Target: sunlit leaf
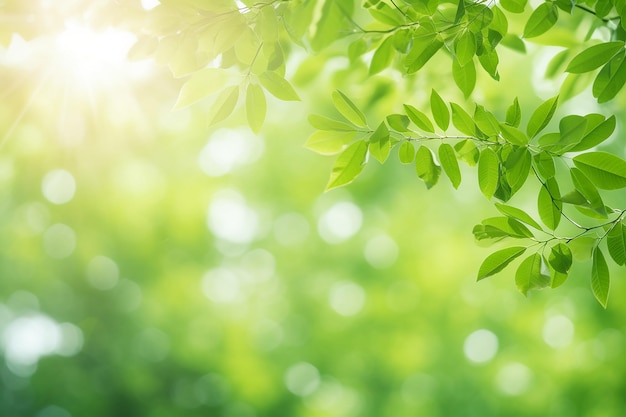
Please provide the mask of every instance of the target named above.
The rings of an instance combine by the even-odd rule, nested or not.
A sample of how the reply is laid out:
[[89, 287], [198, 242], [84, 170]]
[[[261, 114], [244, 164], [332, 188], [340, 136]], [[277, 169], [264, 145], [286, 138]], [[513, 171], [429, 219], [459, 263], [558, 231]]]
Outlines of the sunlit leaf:
[[609, 190], [620, 189], [626, 187], [626, 161], [612, 154], [605, 152], [587, 152], [579, 155], [573, 158], [574, 163], [598, 188]]
[[622, 50], [612, 58], [599, 72], [593, 84], [592, 89], [593, 96], [597, 98], [599, 103], [603, 103], [613, 99], [622, 88], [626, 82], [626, 50]]
[[406, 113], [412, 122], [420, 129], [426, 132], [434, 133], [434, 128], [432, 123], [428, 117], [422, 112], [410, 105], [404, 104], [403, 106]]
[[[578, 152], [589, 149], [601, 143], [611, 136], [611, 134], [615, 131], [616, 123], [616, 117], [613, 115], [608, 118], [597, 125], [593, 127], [593, 129], [587, 131], [578, 144], [568, 150], [571, 152]], [[588, 120], [590, 115], [587, 115]]]
[[541, 255], [537, 253], [534, 254], [529, 256], [521, 262], [516, 272], [515, 279], [516, 285], [518, 289], [522, 294], [527, 295], [529, 290], [544, 288], [550, 284], [550, 277], [546, 276], [541, 273], [542, 259]]
[[175, 105], [174, 106], [176, 109], [188, 106], [214, 93], [223, 88], [227, 78], [226, 73], [223, 69], [209, 68], [194, 73], [182, 86]]
[[461, 132], [470, 136], [476, 136], [476, 126], [473, 118], [461, 107], [455, 103], [450, 103], [452, 111], [452, 121], [455, 127]]
[[552, 118], [556, 109], [558, 102], [558, 95], [547, 100], [538, 107], [533, 113], [528, 123], [526, 132], [531, 139], [542, 130], [545, 128]]
[[335, 120], [321, 115], [311, 114], [308, 118], [309, 123], [315, 128], [320, 130], [339, 131], [355, 131], [355, 127], [344, 122]]
[[510, 217], [514, 218], [527, 224], [533, 227], [538, 230], [543, 230], [540, 225], [525, 212], [523, 210], [507, 205], [499, 203], [495, 203], [496, 208], [503, 214]]
[[304, 145], [305, 147], [322, 155], [332, 155], [341, 152], [355, 137], [357, 132], [353, 131], [331, 131], [321, 130], [313, 133], [307, 140]]
[[518, 99], [516, 96], [512, 105], [507, 109], [506, 116], [506, 123], [509, 125], [517, 128], [521, 121], [521, 110]]
[[246, 113], [248, 122], [253, 132], [258, 133], [260, 130], [264, 122], [266, 114], [266, 99], [262, 88], [256, 84], [250, 84], [247, 89], [246, 100]]
[[338, 90], [335, 90], [332, 95], [333, 102], [337, 110], [349, 121], [355, 125], [361, 127], [365, 127], [367, 124], [366, 119], [364, 115], [352, 101], [344, 94]]
[[291, 85], [286, 79], [276, 72], [272, 71], [267, 71], [259, 75], [259, 80], [266, 90], [278, 99], [286, 101], [300, 101], [299, 97]]
[[538, 6], [533, 12], [527, 21], [524, 29], [523, 36], [526, 38], [536, 37], [548, 31], [558, 20], [558, 8], [554, 2], [548, 1]]
[[418, 177], [423, 180], [428, 190], [431, 188], [438, 182], [441, 172], [441, 167], [435, 163], [432, 152], [427, 146], [420, 146], [415, 157], [415, 164]]
[[444, 143], [440, 145], [438, 152], [440, 162], [443, 169], [446, 174], [450, 180], [454, 188], [457, 189], [461, 182], [461, 175], [457, 159], [454, 150], [450, 144]]
[[609, 270], [603, 254], [600, 248], [596, 247], [593, 252], [592, 257], [592, 266], [591, 283], [593, 294], [601, 305], [605, 308], [607, 307], [608, 298], [610, 287], [610, 279]]
[[607, 247], [610, 255], [613, 260], [620, 266], [626, 264], [626, 229], [621, 221], [617, 221], [612, 227], [607, 234]]
[[501, 0], [500, 5], [506, 10], [513, 13], [522, 13], [527, 3], [527, 0]]
[[360, 140], [353, 143], [338, 156], [333, 167], [326, 189], [328, 190], [351, 183], [363, 169], [365, 163], [368, 145], [364, 140]]
[[430, 98], [431, 110], [434, 119], [437, 125], [444, 131], [448, 129], [450, 121], [450, 113], [447, 106], [443, 100], [437, 92], [433, 88]]
[[389, 132], [385, 123], [381, 122], [376, 130], [372, 134], [369, 139], [369, 151], [372, 156], [377, 159], [380, 163], [384, 163], [388, 157], [391, 150], [391, 145], [390, 141]]
[[369, 71], [370, 75], [376, 74], [380, 72], [389, 66], [394, 56], [393, 39], [392, 37], [387, 37], [376, 50], [372, 58]]
[[566, 244], [562, 243], [558, 243], [558, 244], [552, 247], [548, 260], [551, 267], [556, 271], [563, 274], [567, 274], [572, 266], [572, 252]]
[[413, 145], [410, 141], [404, 141], [400, 146], [398, 150], [398, 154], [400, 162], [404, 164], [409, 164], [413, 162], [415, 157], [416, 153], [415, 149]]
[[574, 57], [567, 67], [565, 71], [572, 73], [582, 73], [594, 70], [607, 63], [619, 50], [624, 48], [624, 41], [615, 41], [613, 42], [606, 42], [591, 46]]
[[538, 197], [538, 212], [542, 222], [550, 229], [554, 231], [561, 221], [562, 203], [560, 200], [560, 194], [557, 182], [552, 177], [546, 181], [545, 185], [541, 187]]
[[478, 163], [478, 180], [480, 189], [487, 199], [490, 199], [494, 194], [498, 186], [499, 180], [499, 159], [495, 152], [489, 148], [485, 148], [480, 154], [480, 157]]
[[209, 125], [213, 125], [227, 118], [233, 111], [238, 101], [239, 95], [239, 86], [233, 86], [222, 91], [213, 105], [211, 113]]
[[510, 247], [508, 248], [502, 249], [495, 252], [488, 256], [482, 263], [479, 269], [477, 280], [481, 280], [497, 273], [501, 271], [515, 259], [524, 253], [526, 249], [525, 247]]

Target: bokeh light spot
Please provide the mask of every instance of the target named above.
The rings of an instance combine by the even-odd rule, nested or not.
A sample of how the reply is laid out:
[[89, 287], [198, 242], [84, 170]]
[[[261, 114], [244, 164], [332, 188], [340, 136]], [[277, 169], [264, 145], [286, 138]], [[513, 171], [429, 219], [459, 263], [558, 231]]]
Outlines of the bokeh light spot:
[[209, 176], [214, 177], [219, 177], [227, 174], [240, 167], [251, 163], [257, 160], [263, 154], [263, 143], [260, 137], [251, 133], [246, 129], [219, 129], [212, 134], [207, 143], [201, 151], [198, 159], [198, 163], [202, 171]]
[[546, 344], [551, 347], [557, 349], [561, 349], [567, 347], [572, 343], [574, 334], [574, 326], [570, 319], [563, 315], [555, 315], [547, 319], [543, 327], [542, 335]]
[[208, 209], [207, 224], [211, 232], [217, 237], [233, 243], [246, 244], [251, 242], [255, 237], [257, 233], [259, 225], [259, 221], [257, 213], [247, 205], [242, 195], [235, 191], [231, 190], [224, 190], [217, 193], [213, 198]]
[[372, 238], [367, 241], [364, 251], [364, 255], [367, 262], [373, 267], [379, 269], [388, 268], [394, 264], [398, 256], [398, 247], [395, 241], [390, 237], [384, 234], [382, 234]]
[[72, 200], [74, 196], [76, 188], [76, 183], [74, 178], [71, 173], [66, 170], [60, 169], [56, 169], [47, 173], [42, 180], [42, 193], [47, 200], [54, 204], [64, 204]]
[[357, 233], [361, 227], [363, 218], [361, 209], [353, 203], [344, 201], [337, 203], [324, 212], [320, 217], [318, 221], [318, 232], [321, 238], [327, 242], [333, 244], [340, 243], [348, 239]]
[[115, 261], [105, 256], [96, 256], [88, 263], [86, 276], [90, 285], [96, 289], [101, 290], [108, 290], [112, 288], [117, 284], [119, 277], [119, 269]]
[[241, 291], [241, 284], [239, 276], [233, 271], [222, 267], [210, 270], [205, 273], [202, 280], [202, 290], [206, 297], [212, 301], [218, 303], [230, 303], [236, 301], [240, 295]]
[[296, 213], [286, 213], [277, 218], [274, 224], [274, 236], [280, 244], [287, 247], [300, 244], [306, 240], [309, 234], [310, 229], [309, 224], [306, 218], [300, 214]]
[[477, 363], [485, 363], [494, 358], [498, 350], [498, 337], [492, 332], [485, 329], [480, 329], [470, 334], [465, 340], [463, 348], [465, 356], [472, 362]]
[[284, 376], [285, 385], [289, 391], [296, 395], [304, 397], [312, 394], [318, 387], [320, 383], [320, 374], [316, 367], [309, 363], [305, 362], [300, 362], [289, 367]]
[[515, 396], [525, 393], [529, 388], [532, 378], [532, 372], [528, 367], [520, 363], [510, 363], [500, 369], [496, 376], [496, 384], [499, 390], [506, 395]]
[[331, 287], [329, 295], [329, 303], [332, 309], [336, 311], [339, 314], [345, 316], [351, 316], [355, 315], [361, 311], [365, 304], [366, 298], [365, 290], [359, 285], [353, 282], [347, 281], [341, 281], [336, 283]]
[[43, 239], [44, 250], [48, 256], [58, 259], [65, 258], [71, 255], [74, 251], [76, 247], [76, 236], [72, 228], [64, 224], [57, 223], [51, 226], [44, 232]]

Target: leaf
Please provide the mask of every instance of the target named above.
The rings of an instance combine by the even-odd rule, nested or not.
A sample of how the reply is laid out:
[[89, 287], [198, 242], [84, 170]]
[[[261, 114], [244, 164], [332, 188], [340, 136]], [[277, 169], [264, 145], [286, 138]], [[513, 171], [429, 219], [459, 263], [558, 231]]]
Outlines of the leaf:
[[377, 129], [372, 134], [369, 139], [369, 151], [372, 156], [377, 159], [380, 163], [384, 163], [388, 157], [391, 150], [390, 136], [387, 127], [384, 122], [381, 122]]
[[499, 81], [500, 77], [497, 69], [499, 62], [499, 57], [496, 51], [494, 50], [487, 53], [483, 53], [478, 56], [479, 61], [481, 65], [485, 70], [494, 80]]
[[427, 188], [428, 189], [432, 188], [438, 181], [441, 171], [441, 167], [435, 163], [432, 152], [427, 146], [420, 146], [415, 157], [417, 176], [424, 181]]
[[611, 190], [620, 189], [626, 187], [626, 161], [612, 154], [605, 152], [587, 152], [579, 155], [573, 158], [574, 165], [583, 172], [590, 181], [600, 189]]
[[568, 115], [561, 119], [559, 126], [559, 130], [560, 138], [558, 143], [559, 147], [559, 152], [563, 152], [568, 150], [578, 143], [579, 143], [585, 133], [587, 126], [587, 119], [584, 117], [576, 115]]
[[311, 114], [308, 118], [309, 123], [315, 128], [319, 130], [332, 131], [343, 131], [356, 132], [355, 128], [352, 125], [323, 116], [315, 114]]
[[517, 128], [521, 121], [521, 110], [518, 99], [516, 96], [512, 105], [507, 109], [506, 116], [506, 123], [509, 125]]
[[609, 253], [611, 257], [615, 262], [617, 264], [621, 266], [626, 264], [626, 229], [621, 221], [617, 221], [614, 225], [609, 231], [607, 235], [607, 246]]
[[[482, 229], [478, 226], [473, 229], [477, 239], [480, 240], [487, 238], [497, 238], [510, 237], [519, 239], [532, 238], [534, 237], [531, 231], [523, 224], [517, 220], [509, 217], [494, 217], [485, 219], [481, 223]], [[483, 233], [484, 235], [477, 235], [477, 231]]]
[[357, 132], [353, 131], [316, 131], [308, 138], [304, 145], [306, 148], [323, 155], [332, 155], [341, 152], [355, 137]]
[[543, 230], [540, 225], [525, 212], [523, 210], [507, 205], [499, 203], [495, 203], [496, 208], [504, 215], [516, 219], [525, 223], [533, 227], [538, 230]]
[[366, 119], [364, 115], [350, 99], [337, 89], [332, 94], [333, 103], [338, 111], [350, 122], [357, 126], [362, 127], [366, 127], [367, 125]]
[[386, 117], [387, 122], [391, 128], [399, 132], [408, 132], [408, 127], [410, 123], [410, 119], [406, 115], [398, 114], [391, 114]]
[[415, 149], [412, 143], [408, 141], [404, 141], [400, 146], [398, 152], [399, 158], [401, 163], [405, 164], [409, 164], [413, 162], [416, 154]]
[[574, 187], [589, 203], [589, 207], [604, 218], [607, 218], [607, 214], [605, 206], [596, 188], [588, 178], [577, 168], [571, 168], [570, 173]]
[[555, 54], [549, 62], [546, 68], [545, 77], [549, 79], [553, 79], [560, 74], [564, 65], [566, 61], [570, 55], [571, 51], [570, 49], [565, 49]]
[[358, 141], [353, 143], [340, 154], [334, 164], [326, 189], [327, 191], [331, 189], [351, 183], [362, 170], [364, 166], [368, 147], [367, 143], [363, 140]]
[[626, 51], [622, 50], [609, 61], [599, 72], [593, 84], [592, 89], [593, 96], [597, 98], [599, 103], [603, 103], [613, 99], [622, 88], [626, 82]]
[[413, 73], [421, 69], [444, 44], [439, 38], [433, 38], [431, 42], [427, 43], [421, 43], [413, 46], [413, 47], [407, 55], [406, 58], [407, 74]]
[[593, 252], [592, 257], [592, 270], [591, 283], [593, 294], [601, 305], [606, 309], [610, 287], [610, 279], [609, 270], [603, 254], [599, 247], [596, 247]]
[[527, 0], [501, 0], [500, 5], [506, 10], [513, 13], [522, 13], [527, 3]]
[[285, 101], [300, 101], [299, 97], [289, 82], [276, 72], [272, 71], [266, 71], [259, 75], [259, 80], [265, 89], [274, 96], [279, 99]]
[[558, 102], [558, 95], [547, 100], [538, 107], [533, 113], [528, 123], [526, 132], [531, 139], [538, 133], [545, 128], [552, 118], [556, 109]]
[[190, 105], [214, 93], [223, 87], [227, 79], [226, 73], [223, 69], [213, 68], [207, 68], [193, 74], [183, 85], [179, 93], [178, 98], [174, 106], [175, 109], [179, 109]]
[[562, 203], [560, 200], [560, 194], [557, 183], [553, 178], [549, 178], [541, 188], [538, 197], [538, 213], [543, 223], [551, 230], [555, 230], [559, 224], [561, 219]]
[[480, 154], [478, 165], [478, 175], [479, 187], [481, 191], [487, 199], [491, 199], [497, 189], [499, 182], [499, 159], [495, 152], [489, 148], [485, 148]]
[[572, 73], [582, 73], [594, 70], [605, 64], [619, 51], [624, 47], [624, 41], [615, 41], [613, 42], [606, 42], [591, 46], [574, 57], [567, 67], [565, 71]]
[[253, 132], [258, 134], [264, 122], [266, 114], [266, 99], [262, 88], [256, 84], [250, 84], [247, 89], [246, 100], [246, 113], [248, 122]]
[[546, 180], [555, 176], [555, 166], [553, 158], [548, 152], [543, 151], [533, 156], [532, 165], [534, 167], [541, 179]]
[[470, 136], [476, 136], [476, 126], [471, 116], [461, 107], [455, 103], [450, 103], [452, 111], [452, 121], [455, 127], [461, 132]]
[[459, 159], [465, 161], [468, 165], [472, 166], [476, 165], [479, 159], [480, 154], [475, 144], [470, 140], [465, 140], [458, 142], [454, 147]]
[[425, 114], [414, 107], [405, 103], [403, 106], [406, 113], [412, 122], [420, 129], [426, 132], [434, 133], [434, 128], [432, 123]]
[[473, 58], [476, 53], [476, 40], [474, 35], [470, 30], [466, 30], [456, 39], [455, 46], [455, 53], [458, 64], [462, 67], [469, 63]]
[[[580, 142], [568, 150], [571, 152], [578, 152], [589, 149], [601, 143], [609, 137], [614, 132], [616, 125], [616, 117], [613, 115], [586, 132], [584, 136], [580, 141]], [[588, 118], [590, 115], [584, 116]]]
[[501, 132], [504, 139], [514, 145], [523, 146], [527, 145], [529, 140], [527, 136], [520, 130], [512, 126], [505, 124], [501, 124]]
[[440, 145], [438, 151], [439, 159], [442, 167], [444, 171], [450, 180], [454, 188], [457, 190], [461, 182], [461, 175], [457, 159], [454, 150], [450, 144], [444, 143]]
[[450, 120], [450, 114], [447, 106], [443, 100], [437, 92], [433, 89], [432, 89], [430, 98], [431, 110], [436, 123], [443, 131], [447, 130], [449, 126]]
[[569, 271], [572, 264], [572, 252], [566, 244], [562, 243], [558, 243], [558, 244], [552, 247], [548, 260], [550, 266], [556, 271], [563, 274], [567, 274]]
[[509, 155], [504, 162], [506, 180], [510, 186], [511, 190], [511, 196], [515, 194], [523, 185], [528, 178], [531, 165], [531, 154], [527, 147], [521, 147], [513, 150]]
[[233, 86], [222, 91], [218, 97], [212, 108], [209, 125], [210, 126], [215, 124], [227, 118], [233, 111], [238, 101], [239, 95], [239, 86]]
[[493, 114], [486, 110], [485, 110], [483, 106], [477, 105], [474, 114], [474, 119], [475, 123], [481, 131], [490, 137], [495, 137], [499, 134], [501, 130], [500, 125], [498, 121]]
[[530, 16], [525, 26], [523, 34], [524, 38], [530, 38], [538, 36], [544, 33], [552, 27], [558, 21], [558, 9], [555, 3], [551, 2], [545, 2], [537, 7]]
[[501, 271], [510, 263], [525, 252], [526, 248], [524, 247], [511, 247], [502, 249], [495, 252], [488, 256], [482, 263], [479, 269], [477, 280], [481, 280], [497, 273]]
[[372, 75], [376, 74], [380, 72], [389, 66], [392, 60], [394, 55], [393, 42], [393, 38], [390, 36], [386, 38], [376, 50], [374, 54], [370, 65], [369, 74]]
[[452, 70], [453, 78], [456, 84], [463, 93], [466, 99], [468, 98], [472, 92], [475, 86], [476, 82], [476, 73], [475, 66], [472, 60], [462, 67], [457, 60], [454, 60], [452, 64]]
[[536, 253], [529, 256], [521, 262], [516, 272], [515, 279], [516, 285], [519, 291], [526, 296], [527, 296], [529, 290], [534, 289], [544, 288], [549, 285], [550, 278], [541, 274], [542, 259], [540, 253]]

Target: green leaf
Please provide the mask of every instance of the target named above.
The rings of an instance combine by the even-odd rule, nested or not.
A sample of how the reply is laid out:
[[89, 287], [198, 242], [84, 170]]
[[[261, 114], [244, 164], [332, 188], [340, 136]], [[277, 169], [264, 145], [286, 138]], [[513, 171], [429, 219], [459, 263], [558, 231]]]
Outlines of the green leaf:
[[593, 252], [592, 257], [592, 271], [591, 282], [593, 294], [601, 305], [606, 309], [610, 286], [610, 279], [609, 270], [605, 258], [600, 248], [596, 247]]
[[366, 119], [364, 115], [352, 101], [340, 91], [336, 89], [332, 94], [333, 103], [338, 111], [350, 122], [357, 126], [362, 127], [366, 127], [367, 125]]
[[473, 58], [476, 53], [476, 40], [474, 35], [470, 30], [466, 30], [456, 39], [455, 46], [455, 53], [458, 64], [462, 67], [469, 63]]
[[570, 249], [565, 243], [559, 243], [551, 248], [551, 252], [548, 259], [549, 265], [556, 271], [563, 274], [567, 274], [569, 271], [572, 264], [572, 253]]
[[452, 111], [452, 121], [455, 127], [461, 132], [470, 136], [476, 136], [476, 126], [472, 117], [461, 107], [455, 103], [450, 103]]
[[494, 80], [499, 81], [500, 77], [498, 71], [499, 57], [496, 51], [494, 50], [489, 52], [480, 54], [478, 58], [481, 65], [485, 70]]
[[624, 47], [624, 41], [614, 41], [612, 42], [606, 42], [589, 47], [574, 57], [567, 67], [565, 71], [572, 73], [582, 73], [594, 70], [605, 64], [619, 51]]
[[391, 150], [391, 145], [389, 132], [384, 122], [381, 122], [377, 129], [372, 134], [369, 138], [369, 151], [372, 156], [377, 159], [380, 163], [384, 163], [388, 157]]
[[626, 50], [621, 50], [618, 54], [613, 57], [599, 72], [593, 84], [592, 89], [593, 96], [597, 98], [599, 103], [604, 103], [614, 98], [616, 94], [620, 91], [626, 82]]
[[493, 114], [486, 110], [485, 110], [483, 106], [477, 105], [474, 114], [474, 120], [479, 129], [489, 137], [495, 137], [499, 134], [501, 130], [500, 125], [498, 121]]
[[396, 9], [383, 2], [378, 2], [374, 8], [369, 8], [368, 10], [373, 17], [380, 22], [384, 23], [391, 26], [399, 26], [404, 24], [405, 20], [402, 14]]
[[552, 177], [546, 181], [546, 183], [541, 187], [538, 198], [538, 212], [542, 221], [549, 229], [554, 230], [556, 229], [561, 220], [562, 204], [560, 200], [560, 194], [557, 182]]
[[500, 5], [506, 10], [513, 13], [522, 13], [527, 3], [527, 0], [501, 0]]
[[626, 161], [612, 154], [605, 152], [587, 152], [579, 155], [573, 158], [575, 166], [582, 171], [591, 182], [601, 189], [611, 190], [620, 189], [626, 187]]
[[507, 109], [506, 116], [506, 122], [507, 124], [516, 128], [519, 127], [521, 120], [521, 110], [518, 99], [516, 96], [512, 105]]
[[415, 44], [407, 55], [405, 61], [407, 68], [407, 73], [413, 73], [421, 69], [444, 44], [441, 40], [435, 37], [429, 43], [421, 43]]
[[487, 199], [489, 199], [494, 195], [499, 183], [499, 159], [495, 152], [489, 148], [485, 148], [480, 154], [478, 165], [478, 180], [480, 189]]
[[389, 66], [394, 56], [393, 39], [391, 36], [388, 36], [376, 50], [374, 54], [370, 65], [369, 74], [372, 75], [376, 74], [380, 72]]
[[541, 273], [542, 259], [541, 255], [538, 253], [529, 256], [521, 262], [516, 272], [515, 279], [516, 285], [519, 291], [526, 296], [527, 296], [529, 290], [544, 288], [549, 285], [550, 278]]
[[555, 166], [553, 158], [548, 152], [543, 151], [533, 156], [532, 165], [534, 167], [541, 179], [546, 180], [555, 176]]
[[558, 9], [555, 3], [551, 2], [545, 2], [537, 7], [530, 16], [525, 26], [523, 34], [524, 38], [530, 38], [538, 36], [549, 30], [558, 20]]
[[452, 72], [453, 78], [456, 84], [463, 93], [466, 99], [468, 98], [472, 92], [475, 86], [476, 82], [476, 73], [475, 66], [472, 60], [462, 67], [457, 60], [454, 60], [452, 64]]
[[365, 163], [368, 145], [364, 140], [360, 140], [353, 143], [340, 154], [334, 164], [326, 189], [327, 191], [331, 189], [351, 183], [363, 169]]
[[504, 215], [516, 219], [525, 223], [533, 227], [538, 230], [543, 230], [540, 225], [525, 212], [523, 210], [507, 205], [499, 203], [495, 203], [496, 208]]
[[427, 188], [428, 189], [432, 188], [438, 181], [441, 171], [441, 167], [435, 163], [432, 152], [427, 146], [420, 146], [415, 157], [417, 176], [424, 181]]
[[434, 119], [437, 125], [444, 131], [448, 129], [450, 121], [450, 113], [447, 106], [443, 100], [437, 92], [433, 89], [432, 89], [430, 98], [431, 110]]
[[470, 140], [466, 140], [459, 141], [454, 147], [456, 152], [459, 158], [464, 161], [470, 166], [475, 166], [478, 162], [480, 153], [475, 144]]
[[[474, 228], [474, 233], [477, 239], [510, 237], [519, 239], [530, 238], [534, 237], [531, 231], [523, 224], [517, 220], [510, 217], [493, 217], [485, 219], [481, 222], [482, 230], [478, 226]], [[476, 231], [483, 233], [485, 235], [477, 235]]]
[[233, 111], [238, 101], [239, 95], [239, 86], [233, 86], [222, 91], [218, 97], [212, 108], [211, 114], [209, 118], [209, 126], [213, 125], [227, 118]]
[[259, 80], [265, 89], [274, 96], [279, 99], [285, 101], [300, 101], [299, 97], [289, 82], [276, 72], [272, 71], [267, 71], [259, 75]]
[[322, 155], [332, 155], [341, 152], [355, 137], [357, 132], [353, 131], [324, 131], [320, 130], [313, 133], [307, 140], [303, 146]]
[[552, 118], [557, 107], [558, 101], [558, 95], [547, 100], [538, 107], [533, 113], [528, 123], [526, 132], [531, 139], [542, 130], [545, 128]]
[[565, 49], [553, 56], [553, 57], [549, 62], [546, 69], [545, 76], [546, 78], [551, 79], [555, 78], [559, 74], [560, 74], [565, 63], [570, 55], [571, 51], [570, 49]]
[[615, 262], [617, 264], [621, 266], [626, 264], [626, 229], [621, 221], [618, 221], [609, 231], [607, 235], [607, 246], [609, 253], [611, 257]]
[[320, 115], [313, 114], [308, 117], [309, 123], [315, 128], [319, 130], [332, 131], [339, 131], [356, 132], [354, 126]]
[[438, 150], [439, 159], [442, 167], [444, 171], [450, 180], [454, 188], [457, 190], [461, 182], [461, 175], [457, 159], [454, 150], [451, 145], [446, 143], [442, 143]]
[[570, 115], [560, 119], [559, 128], [560, 138], [558, 144], [560, 149], [559, 152], [566, 151], [578, 143], [579, 143], [585, 133], [587, 126], [587, 119], [584, 117], [576, 115]]
[[406, 113], [412, 122], [420, 129], [426, 132], [434, 133], [434, 128], [432, 123], [429, 119], [425, 114], [414, 107], [405, 103], [403, 106]]
[[[578, 152], [589, 149], [601, 143], [608, 138], [609, 138], [614, 131], [616, 126], [616, 119], [614, 115], [596, 125], [592, 129], [587, 131], [584, 136], [577, 145], [569, 149], [570, 152]], [[588, 126], [588, 130], [591, 123], [589, 121]], [[589, 119], [590, 115], [584, 116]]]
[[250, 84], [247, 89], [246, 100], [246, 113], [248, 122], [253, 132], [258, 134], [264, 122], [266, 114], [266, 99], [262, 88], [256, 84]]
[[404, 141], [400, 146], [398, 150], [398, 154], [399, 156], [400, 162], [404, 164], [408, 164], [412, 163], [414, 159], [416, 154], [415, 149], [412, 143], [408, 141]]
[[583, 172], [576, 168], [571, 168], [570, 173], [574, 187], [589, 203], [589, 207], [604, 218], [606, 218], [607, 214], [605, 206], [597, 189], [587, 177], [583, 173]]
[[495, 252], [490, 255], [484, 260], [479, 269], [477, 280], [481, 280], [497, 273], [501, 271], [510, 263], [525, 252], [526, 248], [524, 247], [511, 247], [502, 249]]
[[408, 127], [410, 123], [410, 119], [406, 115], [398, 114], [391, 114], [386, 117], [387, 122], [391, 128], [399, 132], [408, 132]]
[[501, 124], [501, 131], [503, 138], [512, 144], [520, 146], [524, 146], [528, 144], [529, 139], [523, 132], [516, 128], [512, 126], [505, 124]]
[[223, 87], [227, 79], [226, 73], [223, 69], [213, 68], [207, 68], [193, 74], [183, 85], [179, 93], [178, 98], [174, 106], [175, 109], [186, 107], [214, 93]]
[[504, 163], [506, 179], [511, 189], [511, 196], [517, 192], [523, 185], [528, 178], [531, 165], [531, 154], [527, 147], [522, 147], [513, 150], [506, 159]]
[[526, 47], [524, 42], [519, 36], [509, 33], [501, 39], [501, 44], [511, 49], [520, 53], [525, 54], [526, 52]]

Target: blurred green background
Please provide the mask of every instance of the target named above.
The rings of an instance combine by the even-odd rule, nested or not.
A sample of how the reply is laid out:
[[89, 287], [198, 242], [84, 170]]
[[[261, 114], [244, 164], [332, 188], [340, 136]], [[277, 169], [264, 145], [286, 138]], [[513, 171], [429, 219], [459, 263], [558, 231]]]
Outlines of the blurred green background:
[[[304, 100], [298, 103], [269, 102], [268, 121], [258, 137], [243, 126], [243, 111], [215, 128], [205, 126], [210, 101], [172, 112], [181, 82], [151, 61], [127, 63], [124, 56], [135, 38], [129, 31], [106, 29], [108, 21], [122, 28], [134, 15], [114, 12], [118, 2], [70, 2], [55, 8], [52, 2], [0, 2], [0, 21], [5, 21], [0, 60], [0, 417], [152, 416], [297, 417], [493, 416], [618, 417], [626, 415], [626, 389], [624, 272], [614, 270], [612, 295], [606, 312], [595, 302], [585, 273], [575, 274], [558, 290], [535, 292], [527, 299], [517, 292], [510, 270], [476, 284], [476, 270], [488, 251], [474, 244], [471, 227], [496, 211], [478, 192], [473, 168], [464, 167], [462, 188], [456, 192], [445, 179], [428, 193], [410, 165], [370, 163], [358, 181], [346, 188], [322, 193], [333, 161], [301, 147], [312, 129], [305, 120], [310, 112], [330, 114], [329, 92], [340, 87], [361, 104], [368, 100], [368, 113], [375, 120], [409, 102], [423, 107], [432, 86], [459, 98], [435, 68], [411, 81], [389, 71], [368, 80], [366, 67], [350, 66], [345, 58], [314, 57], [292, 62], [290, 75]], [[550, 86], [518, 83], [542, 57], [530, 52], [529, 58], [509, 52], [501, 85], [481, 77], [484, 104], [501, 114], [515, 95], [530, 105], [551, 94]], [[531, 184], [515, 203], [532, 211], [536, 189]], [[82, 24], [95, 21], [102, 25], [92, 30]], [[36, 37], [27, 33], [38, 21]], [[580, 99], [574, 106], [590, 106]]]

